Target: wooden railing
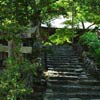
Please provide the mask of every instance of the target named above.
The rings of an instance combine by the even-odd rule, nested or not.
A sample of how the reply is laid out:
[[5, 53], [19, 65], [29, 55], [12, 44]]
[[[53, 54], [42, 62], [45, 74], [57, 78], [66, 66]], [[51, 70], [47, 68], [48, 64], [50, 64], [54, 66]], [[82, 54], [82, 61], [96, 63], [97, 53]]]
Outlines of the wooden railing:
[[[0, 44], [0, 69], [3, 69], [5, 67], [5, 63], [4, 62], [7, 57], [9, 57], [9, 47], [6, 45]], [[22, 46], [20, 50], [21, 53], [23, 53], [23, 56], [27, 57], [24, 55], [28, 55], [26, 54], [30, 55], [32, 52], [32, 47], [24, 46]]]
[[[22, 46], [20, 50], [22, 54], [23, 53], [31, 53], [32, 51], [32, 47], [24, 46]], [[8, 46], [3, 46], [5, 45], [0, 44], [0, 52], [8, 52]]]

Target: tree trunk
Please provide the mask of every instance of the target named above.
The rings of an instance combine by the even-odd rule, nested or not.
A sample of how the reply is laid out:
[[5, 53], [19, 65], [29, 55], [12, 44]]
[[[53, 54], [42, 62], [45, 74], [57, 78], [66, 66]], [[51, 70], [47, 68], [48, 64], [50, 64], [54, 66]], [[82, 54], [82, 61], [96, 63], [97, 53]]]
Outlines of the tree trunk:
[[[40, 53], [40, 51], [38, 51], [40, 47], [42, 39], [41, 41], [41, 37], [40, 31], [41, 23], [41, 15], [40, 17], [41, 13], [41, 10], [37, 9], [36, 10], [33, 16], [31, 22], [32, 20], [32, 27], [35, 28], [34, 34], [33, 32], [31, 36], [32, 38], [32, 57], [30, 58], [35, 59], [36, 59]], [[38, 50], [37, 51], [37, 49], [38, 49]]]

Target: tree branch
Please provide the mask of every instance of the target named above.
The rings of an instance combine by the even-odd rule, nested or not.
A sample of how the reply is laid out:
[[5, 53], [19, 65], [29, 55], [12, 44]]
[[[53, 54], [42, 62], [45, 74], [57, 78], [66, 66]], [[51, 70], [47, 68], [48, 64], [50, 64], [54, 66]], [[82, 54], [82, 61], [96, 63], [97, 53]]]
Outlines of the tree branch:
[[96, 24], [94, 23], [89, 26], [86, 28], [88, 29], [92, 26]]
[[85, 26], [83, 21], [81, 22], [82, 24], [83, 29], [85, 29]]

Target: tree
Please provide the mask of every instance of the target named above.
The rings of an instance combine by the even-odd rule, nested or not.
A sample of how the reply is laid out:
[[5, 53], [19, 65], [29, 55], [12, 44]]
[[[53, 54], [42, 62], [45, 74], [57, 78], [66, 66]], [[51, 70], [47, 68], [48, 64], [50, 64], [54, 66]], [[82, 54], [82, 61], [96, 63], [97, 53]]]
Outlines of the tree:
[[[17, 23], [16, 26], [17, 24], [21, 26], [19, 27], [28, 26], [33, 27], [35, 31], [34, 32], [32, 35], [33, 45], [36, 40], [41, 38], [40, 35], [40, 30], [39, 30], [41, 26], [41, 24], [48, 14], [46, 14], [51, 12], [51, 9], [48, 9], [51, 7], [52, 9], [52, 4], [53, 4], [57, 1], [55, 0], [51, 0], [47, 1], [43, 0], [29, 0], [31, 1], [23, 0], [1, 0], [0, 3], [0, 7], [1, 11], [0, 18], [1, 26], [4, 27], [6, 26], [5, 23], [9, 24], [10, 26], [12, 22], [13, 23]], [[12, 25], [10, 28], [9, 26], [9, 30], [10, 32], [4, 28], [2, 31], [3, 32], [4, 30], [6, 34], [8, 34], [14, 32], [10, 29], [12, 29]], [[12, 38], [15, 33], [16, 34], [15, 32], [14, 34], [10, 34], [11, 37], [12, 35]], [[53, 11], [56, 12], [56, 11], [57, 10]]]
[[[95, 25], [99, 25], [100, 23], [99, 24], [100, 20], [99, 13], [100, 5], [99, 0], [93, 1], [95, 0], [87, 0], [89, 1], [85, 0], [73, 0], [73, 5], [74, 9], [73, 13], [74, 11], [74, 25], [76, 26], [80, 25], [78, 24], [81, 23], [83, 28], [83, 29], [87, 29], [86, 28], [84, 24], [86, 22], [88, 22], [93, 23], [91, 25], [87, 27], [88, 30], [91, 26]], [[65, 23], [69, 24], [72, 24], [72, 20], [70, 20]], [[71, 16], [71, 12], [70, 11], [69, 16]]]

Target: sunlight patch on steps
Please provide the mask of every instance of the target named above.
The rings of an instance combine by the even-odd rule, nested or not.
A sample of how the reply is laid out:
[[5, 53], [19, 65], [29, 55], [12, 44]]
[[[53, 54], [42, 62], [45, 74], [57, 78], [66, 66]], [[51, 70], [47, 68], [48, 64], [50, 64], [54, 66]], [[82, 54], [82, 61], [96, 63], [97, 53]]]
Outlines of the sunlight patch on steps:
[[[61, 72], [49, 70], [45, 72], [44, 71], [44, 75], [47, 77], [63, 77], [68, 78], [66, 77], [72, 78], [70, 77], [74, 78], [72, 77], [77, 78], [78, 78], [78, 77], [74, 75], [75, 76], [71, 75], [67, 75], [68, 74], [71, 72]], [[65, 75], [65, 74], [66, 74], [66, 75]]]
[[45, 71], [44, 74], [46, 77], [57, 75], [59, 75], [59, 72], [57, 71], [47, 70], [49, 71]]

